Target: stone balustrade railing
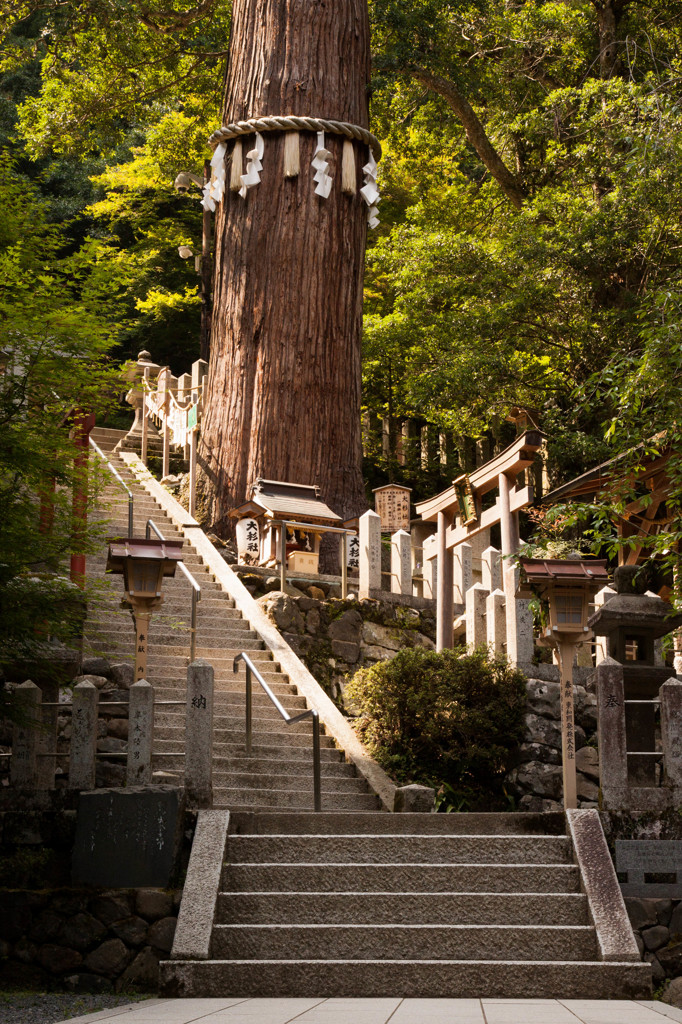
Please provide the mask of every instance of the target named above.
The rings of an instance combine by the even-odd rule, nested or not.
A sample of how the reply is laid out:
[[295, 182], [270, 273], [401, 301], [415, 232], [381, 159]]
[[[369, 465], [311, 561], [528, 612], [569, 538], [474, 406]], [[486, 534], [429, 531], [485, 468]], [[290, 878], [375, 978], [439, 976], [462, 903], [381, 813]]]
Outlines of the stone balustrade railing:
[[[185, 751], [158, 755], [167, 758], [183, 758], [179, 767], [184, 764], [184, 784], [190, 807], [209, 807], [212, 802], [212, 749], [214, 686], [214, 670], [208, 662], [198, 659], [189, 666], [186, 701], [155, 701], [154, 687], [145, 679], [130, 685], [128, 701], [116, 703], [127, 705], [129, 726], [126, 759], [126, 786], [134, 786], [152, 783], [154, 773], [154, 711], [172, 705], [185, 704]], [[10, 765], [10, 785], [24, 791], [54, 788], [54, 772], [41, 771], [40, 759], [46, 757], [56, 758], [63, 755], [45, 749], [42, 690], [30, 680], [16, 687], [17, 723], [14, 727]], [[92, 682], [86, 680], [74, 686], [72, 702], [58, 704], [61, 714], [71, 710], [72, 722], [67, 785], [70, 790], [84, 791], [96, 788], [97, 756], [112, 757], [111, 753], [97, 754], [99, 691]], [[56, 737], [52, 737], [51, 746], [56, 746]]]

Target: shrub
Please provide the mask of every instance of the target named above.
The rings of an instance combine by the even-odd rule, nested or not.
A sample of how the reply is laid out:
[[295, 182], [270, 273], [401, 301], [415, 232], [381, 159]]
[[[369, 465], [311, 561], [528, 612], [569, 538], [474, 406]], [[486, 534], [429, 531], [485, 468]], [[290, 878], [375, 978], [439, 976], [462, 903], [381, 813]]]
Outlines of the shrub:
[[483, 648], [467, 655], [461, 649], [437, 652], [420, 649], [403, 649], [393, 659], [356, 672], [345, 693], [360, 710], [359, 732], [378, 761], [399, 782], [419, 782], [437, 786], [446, 785], [462, 808], [507, 806], [502, 785], [512, 749], [522, 740], [526, 700], [525, 677], [504, 660], [491, 658]]

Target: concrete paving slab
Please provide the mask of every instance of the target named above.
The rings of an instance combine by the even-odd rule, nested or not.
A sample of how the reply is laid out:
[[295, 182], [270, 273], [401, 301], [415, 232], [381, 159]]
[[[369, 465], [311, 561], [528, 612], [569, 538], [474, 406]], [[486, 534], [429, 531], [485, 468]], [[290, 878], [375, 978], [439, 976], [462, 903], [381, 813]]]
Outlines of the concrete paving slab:
[[436, 998], [430, 999], [404, 998], [390, 1019], [390, 1024], [439, 1024], [486, 1024], [480, 999], [458, 999]]
[[611, 1000], [602, 1002], [591, 1000], [560, 1000], [563, 1006], [570, 1010], [580, 1020], [581, 1024], [661, 1024], [661, 1016], [652, 1009], [647, 1008], [640, 1003], [627, 1000]]
[[381, 998], [373, 999], [225, 998], [151, 1000], [119, 1006], [69, 1020], [68, 1024], [165, 1024], [286, 1024], [663, 1024], [666, 1020], [682, 1023], [682, 1011], [656, 1001], [512, 999], [415, 999]]

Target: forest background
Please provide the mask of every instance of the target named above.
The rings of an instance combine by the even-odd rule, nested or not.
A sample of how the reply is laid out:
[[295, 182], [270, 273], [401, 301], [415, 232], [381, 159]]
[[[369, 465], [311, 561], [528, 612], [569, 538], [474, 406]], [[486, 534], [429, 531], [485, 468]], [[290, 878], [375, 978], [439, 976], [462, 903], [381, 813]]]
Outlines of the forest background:
[[[373, 487], [391, 477], [409, 484], [416, 500], [446, 485], [460, 469], [469, 469], [477, 439], [488, 452], [507, 444], [514, 432], [505, 418], [511, 406], [531, 407], [548, 437], [548, 471], [554, 485], [640, 443], [633, 461], [668, 444], [680, 451], [678, 417], [682, 363], [682, 21], [676, 0], [570, 0], [505, 3], [501, 0], [369, 0], [373, 34], [372, 129], [382, 141], [380, 228], [369, 236], [365, 285], [364, 406], [374, 416], [389, 417], [392, 431], [406, 418], [450, 439], [447, 467], [432, 442], [425, 466], [417, 442], [402, 464], [378, 445], [368, 451], [366, 479]], [[184, 373], [198, 354], [200, 299], [193, 261], [179, 259], [180, 245], [200, 251], [201, 211], [196, 197], [178, 195], [172, 183], [181, 169], [201, 174], [208, 134], [220, 123], [220, 97], [230, 29], [230, 0], [0, 0], [0, 349], [10, 348], [16, 336], [39, 338], [41, 359], [58, 334], [84, 358], [91, 352], [105, 378], [73, 376], [71, 389], [106, 390], [106, 352], [120, 362], [146, 347], [156, 361]], [[674, 458], [668, 511], [679, 508], [682, 468]], [[592, 510], [591, 528], [610, 536], [612, 517]], [[15, 436], [13, 454], [0, 434], [0, 459], [22, 459]], [[673, 514], [667, 537], [652, 544], [669, 549], [679, 527]], [[4, 399], [7, 422], [16, 408], [16, 395]]]

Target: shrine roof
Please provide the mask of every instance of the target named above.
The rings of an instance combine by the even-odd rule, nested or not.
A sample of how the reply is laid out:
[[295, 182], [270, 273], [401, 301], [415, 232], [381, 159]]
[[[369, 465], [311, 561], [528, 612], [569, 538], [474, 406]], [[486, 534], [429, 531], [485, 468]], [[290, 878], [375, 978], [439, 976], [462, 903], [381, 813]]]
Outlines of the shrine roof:
[[[480, 496], [497, 487], [500, 474], [516, 475], [533, 463], [536, 453], [541, 447], [545, 436], [540, 430], [530, 429], [525, 431], [509, 446], [501, 453], [469, 475], [469, 483], [474, 494]], [[417, 513], [425, 520], [435, 520], [439, 512], [444, 511], [455, 513], [459, 512], [459, 502], [457, 493], [454, 484], [439, 494], [415, 505]]]
[[605, 586], [609, 580], [609, 573], [606, 560], [550, 559], [530, 559], [522, 558], [520, 562], [521, 568], [529, 582], [548, 582], [554, 580], [565, 582], [571, 582], [587, 580], [603, 582]]
[[[589, 498], [611, 483], [623, 476], [623, 471], [618, 472], [620, 465], [624, 463], [627, 457], [634, 453], [631, 451], [623, 452], [551, 491], [542, 498], [542, 504], [551, 504], [575, 498]], [[638, 475], [642, 476], [650, 474], [663, 468], [669, 459], [669, 450], [657, 456], [644, 456], [641, 461], [642, 468]], [[658, 435], [651, 441], [659, 441], [662, 435]]]
[[230, 517], [242, 517], [247, 514], [257, 515], [265, 513], [269, 518], [289, 520], [340, 523], [342, 518], [332, 511], [319, 497], [319, 489], [314, 485], [291, 484], [287, 482], [267, 480], [260, 478], [253, 485], [251, 499], [229, 512]]

